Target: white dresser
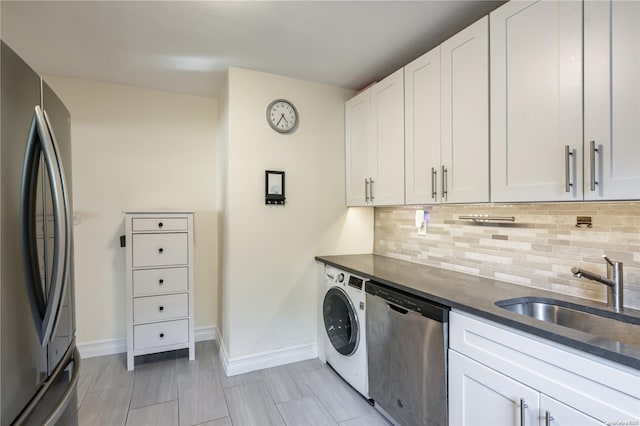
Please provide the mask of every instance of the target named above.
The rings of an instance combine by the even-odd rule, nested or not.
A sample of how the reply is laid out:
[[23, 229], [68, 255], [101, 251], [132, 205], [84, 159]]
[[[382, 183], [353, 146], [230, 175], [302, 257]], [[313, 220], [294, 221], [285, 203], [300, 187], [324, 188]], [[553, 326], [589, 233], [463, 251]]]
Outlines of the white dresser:
[[134, 357], [139, 355], [188, 348], [190, 361], [195, 359], [194, 339], [193, 262], [193, 212], [141, 212], [125, 212], [126, 270], [127, 298], [127, 367], [130, 371], [134, 369]]

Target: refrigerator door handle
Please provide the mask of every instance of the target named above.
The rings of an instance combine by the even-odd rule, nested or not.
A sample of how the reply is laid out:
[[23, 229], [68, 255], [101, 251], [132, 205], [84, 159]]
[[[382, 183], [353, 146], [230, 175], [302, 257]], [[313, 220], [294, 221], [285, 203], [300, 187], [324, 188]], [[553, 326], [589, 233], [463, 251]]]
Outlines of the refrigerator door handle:
[[27, 421], [30, 415], [34, 412], [38, 405], [54, 383], [60, 378], [70, 363], [74, 363], [72, 376], [63, 394], [55, 407], [47, 417], [42, 425], [54, 425], [66, 407], [76, 388], [78, 383], [81, 360], [80, 354], [75, 344], [75, 337], [71, 344], [49, 378], [45, 381], [40, 389], [27, 406], [14, 421], [11, 425], [18, 426], [24, 425]]
[[38, 143], [38, 138], [42, 139], [43, 126], [38, 126], [38, 114], [34, 113], [29, 132], [22, 174], [20, 200], [20, 233], [21, 245], [28, 299], [31, 307], [31, 312], [35, 327], [41, 344], [46, 344], [43, 338], [43, 324], [42, 320], [45, 310], [45, 302], [43, 286], [39, 268], [36, 238], [36, 216], [35, 211], [39, 161], [42, 149]]
[[65, 296], [69, 282], [68, 282], [71, 269], [71, 243], [72, 239], [71, 232], [72, 223], [71, 220], [72, 214], [68, 196], [67, 187], [63, 165], [56, 138], [47, 113], [43, 111], [45, 121], [55, 155], [56, 163], [56, 169], [59, 174], [62, 206], [58, 206], [58, 210], [62, 214], [64, 221], [64, 227], [62, 237], [64, 237], [64, 258], [60, 260], [63, 270], [60, 285], [61, 287], [59, 299], [56, 305], [51, 332], [51, 341], [55, 336], [64, 301]]
[[[65, 208], [63, 174], [50, 131], [40, 106], [36, 106], [29, 135], [23, 170], [20, 205], [20, 213], [22, 248], [25, 264], [27, 283], [27, 290], [32, 308], [32, 315], [43, 347], [50, 343], [59, 312], [68, 270], [70, 247], [68, 220]], [[46, 299], [43, 292], [37, 259], [35, 220], [35, 202], [40, 154], [41, 152], [49, 179], [53, 206], [54, 232], [53, 265], [49, 292]]]
[[72, 377], [65, 391], [57, 405], [43, 423], [43, 426], [52, 426], [56, 424], [61, 415], [64, 411], [73, 395], [73, 392], [76, 390], [79, 377], [81, 358], [79, 351], [74, 342], [73, 347], [73, 357], [72, 361], [74, 364]]

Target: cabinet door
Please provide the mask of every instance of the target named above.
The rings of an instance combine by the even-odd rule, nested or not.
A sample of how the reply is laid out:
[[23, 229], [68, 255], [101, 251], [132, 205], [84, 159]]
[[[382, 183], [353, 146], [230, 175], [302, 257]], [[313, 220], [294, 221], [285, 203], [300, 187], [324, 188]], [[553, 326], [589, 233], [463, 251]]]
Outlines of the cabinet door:
[[440, 202], [437, 177], [440, 173], [441, 160], [440, 155], [440, 145], [441, 141], [440, 132], [441, 83], [440, 78], [440, 47], [437, 47], [404, 67], [405, 91], [405, 190], [406, 204], [422, 204]]
[[515, 1], [507, 3], [490, 14], [491, 109], [491, 201], [498, 202], [520, 201], [553, 201], [582, 199], [582, 2], [576, 1]]
[[374, 175], [370, 194], [375, 205], [404, 205], [404, 192], [404, 82], [403, 69], [400, 69], [378, 83], [371, 88], [371, 102], [373, 118], [374, 134], [377, 150], [376, 174]]
[[370, 165], [371, 159], [375, 157], [375, 149], [374, 142], [371, 137], [371, 94], [370, 90], [366, 90], [345, 103], [345, 135], [346, 157], [346, 190], [347, 206], [360, 206], [367, 205], [368, 199], [368, 179], [373, 175]]
[[441, 146], [442, 170], [446, 179], [442, 198], [443, 202], [459, 203], [466, 202], [489, 202], [489, 69], [488, 18], [485, 17], [446, 41], [441, 45], [442, 63], [442, 142]]
[[585, 164], [585, 199], [640, 199], [640, 3], [635, 1], [585, 1], [585, 37], [584, 55], [585, 103], [584, 107], [585, 121]]
[[[537, 425], [539, 393], [532, 389], [508, 377], [478, 363], [452, 350], [449, 350], [449, 424], [460, 426], [528, 426]], [[521, 400], [524, 400], [524, 415], [525, 423], [521, 424]]]
[[[540, 425], [549, 426], [602, 426], [603, 422], [597, 420], [579, 411], [541, 393], [540, 398]], [[549, 417], [549, 422], [546, 424], [547, 412]], [[625, 418], [615, 419], [621, 421]]]

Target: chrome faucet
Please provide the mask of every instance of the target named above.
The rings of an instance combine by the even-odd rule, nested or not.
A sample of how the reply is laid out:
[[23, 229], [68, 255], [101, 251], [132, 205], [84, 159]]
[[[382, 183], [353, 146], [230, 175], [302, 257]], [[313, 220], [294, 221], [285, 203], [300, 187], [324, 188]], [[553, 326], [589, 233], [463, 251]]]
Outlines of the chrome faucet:
[[621, 262], [611, 261], [606, 255], [602, 255], [607, 264], [607, 276], [606, 278], [591, 272], [583, 270], [577, 267], [572, 267], [571, 271], [574, 276], [578, 278], [585, 278], [605, 284], [607, 287], [607, 306], [614, 309], [617, 313], [623, 310], [623, 263]]

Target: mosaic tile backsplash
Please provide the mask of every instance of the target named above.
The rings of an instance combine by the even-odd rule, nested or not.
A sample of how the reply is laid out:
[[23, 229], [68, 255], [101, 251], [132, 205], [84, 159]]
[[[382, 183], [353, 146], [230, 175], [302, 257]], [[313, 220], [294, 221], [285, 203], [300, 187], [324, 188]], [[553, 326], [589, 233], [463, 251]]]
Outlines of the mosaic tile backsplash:
[[[582, 203], [483, 205], [441, 205], [419, 207], [426, 212], [426, 235], [419, 235], [415, 224], [416, 208], [375, 208], [375, 229], [374, 252], [381, 255], [557, 292], [599, 301], [606, 302], [606, 286], [588, 280], [575, 278], [569, 271], [573, 265], [606, 276], [605, 263], [601, 255], [606, 254], [613, 260], [624, 262], [624, 306], [640, 310], [640, 202]], [[474, 224], [458, 217], [475, 214], [497, 216], [515, 216], [515, 222]], [[592, 227], [576, 226], [578, 216], [591, 217]]]

